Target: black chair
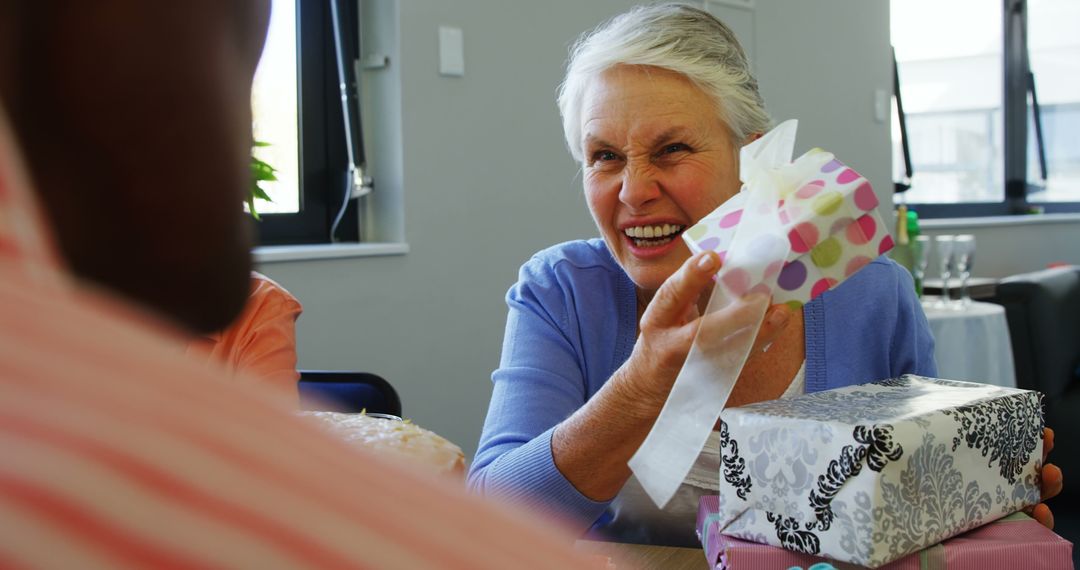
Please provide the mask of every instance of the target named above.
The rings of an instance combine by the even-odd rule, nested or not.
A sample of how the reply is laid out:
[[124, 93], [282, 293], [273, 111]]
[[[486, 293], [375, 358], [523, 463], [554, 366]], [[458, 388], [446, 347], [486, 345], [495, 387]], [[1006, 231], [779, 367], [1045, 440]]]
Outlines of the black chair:
[[1055, 432], [1055, 447], [1050, 460], [1063, 469], [1066, 490], [1051, 505], [1056, 511], [1059, 506], [1080, 512], [1080, 438], [1080, 266], [1044, 270], [1008, 277], [999, 282], [994, 297], [988, 300], [1004, 306], [1009, 327], [1018, 387], [1040, 391], [1045, 394], [1044, 407], [1046, 422]]
[[308, 370], [300, 370], [300, 379], [298, 385], [300, 400], [300, 409], [312, 411], [332, 411], [356, 413], [362, 411], [402, 416], [402, 409], [400, 399], [395, 389], [383, 378], [375, 374], [363, 372]]

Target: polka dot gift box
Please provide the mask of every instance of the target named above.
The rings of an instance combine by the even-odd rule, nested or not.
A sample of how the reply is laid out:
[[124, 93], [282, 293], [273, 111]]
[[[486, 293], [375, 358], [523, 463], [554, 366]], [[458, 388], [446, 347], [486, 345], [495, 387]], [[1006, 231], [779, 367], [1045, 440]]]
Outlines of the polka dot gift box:
[[[843, 281], [875, 258], [892, 249], [893, 242], [886, 225], [876, 210], [878, 200], [868, 180], [835, 158], [833, 154], [820, 149], [813, 149], [770, 175], [766, 180], [775, 185], [780, 198], [775, 213], [775, 232], [786, 237], [790, 244], [790, 251], [777, 279], [777, 285], [773, 290], [774, 303], [786, 303], [797, 308]], [[743, 191], [683, 233], [683, 237], [693, 253], [709, 250], [717, 251], [722, 259], [726, 257], [742, 218], [748, 192], [745, 186]]]

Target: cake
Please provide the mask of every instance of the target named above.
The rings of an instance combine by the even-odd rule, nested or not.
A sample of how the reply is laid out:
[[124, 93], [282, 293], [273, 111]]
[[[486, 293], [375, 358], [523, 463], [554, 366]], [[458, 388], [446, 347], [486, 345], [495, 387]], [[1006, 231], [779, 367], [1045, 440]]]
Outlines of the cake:
[[339, 437], [352, 444], [376, 454], [400, 459], [432, 472], [461, 478], [464, 474], [464, 454], [460, 448], [444, 438], [409, 421], [403, 421], [396, 417], [377, 414], [326, 412], [300, 412], [303, 416], [312, 418]]

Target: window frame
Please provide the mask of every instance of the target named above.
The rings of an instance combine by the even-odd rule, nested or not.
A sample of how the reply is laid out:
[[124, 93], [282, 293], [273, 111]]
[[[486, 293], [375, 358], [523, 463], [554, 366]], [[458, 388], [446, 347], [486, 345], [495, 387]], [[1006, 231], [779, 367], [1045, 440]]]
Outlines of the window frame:
[[1032, 112], [1028, 99], [1028, 76], [1030, 69], [1027, 41], [1027, 0], [1003, 0], [1003, 99], [1002, 103], [1003, 123], [1002, 159], [1003, 163], [1004, 196], [1001, 202], [968, 202], [938, 203], [908, 202], [901, 198], [893, 200], [897, 203], [905, 203], [923, 218], [956, 218], [1019, 215], [1035, 213], [1080, 213], [1080, 202], [1030, 202], [1027, 195], [1041, 189], [1028, 181], [1028, 141], [1033, 134], [1029, 132], [1029, 121]]
[[[299, 213], [260, 213], [260, 221], [254, 221], [259, 245], [295, 245], [328, 243], [342, 241], [359, 241], [357, 199], [350, 198], [345, 212], [334, 236], [330, 235], [331, 226], [345, 196], [345, 188], [349, 181], [349, 169], [329, 2], [334, 0], [296, 0], [297, 28], [297, 58], [299, 157]], [[355, 26], [353, 33], [347, 35], [351, 40], [348, 55], [353, 62], [358, 58], [359, 17], [357, 0], [337, 0], [343, 9], [343, 25]]]

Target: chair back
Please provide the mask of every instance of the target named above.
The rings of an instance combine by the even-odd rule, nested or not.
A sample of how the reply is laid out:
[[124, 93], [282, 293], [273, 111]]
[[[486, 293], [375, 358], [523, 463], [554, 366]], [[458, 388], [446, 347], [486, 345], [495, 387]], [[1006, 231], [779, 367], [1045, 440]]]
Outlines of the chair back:
[[1080, 267], [1075, 266], [1050, 269], [1007, 277], [999, 283], [993, 301], [1004, 306], [1009, 327], [1018, 384], [1021, 388], [1041, 391], [1049, 398], [1057, 398], [1069, 391], [1080, 388], [1078, 370], [1080, 363]]
[[[1066, 480], [1080, 471], [1080, 371], [1076, 370], [1080, 362], [1080, 267], [1062, 267], [1013, 276], [1000, 281], [993, 301], [1005, 307], [1013, 351], [1018, 387], [1045, 393], [1044, 410], [1046, 424], [1055, 430], [1055, 447], [1048, 460], [1060, 467]], [[1051, 509], [1064, 520], [1080, 519], [1080, 487], [1066, 483], [1060, 496], [1050, 502]]]
[[331, 411], [355, 413], [362, 411], [402, 416], [402, 406], [396, 390], [383, 378], [373, 373], [346, 371], [300, 370], [300, 379], [298, 386], [300, 397], [300, 409], [312, 411]]

